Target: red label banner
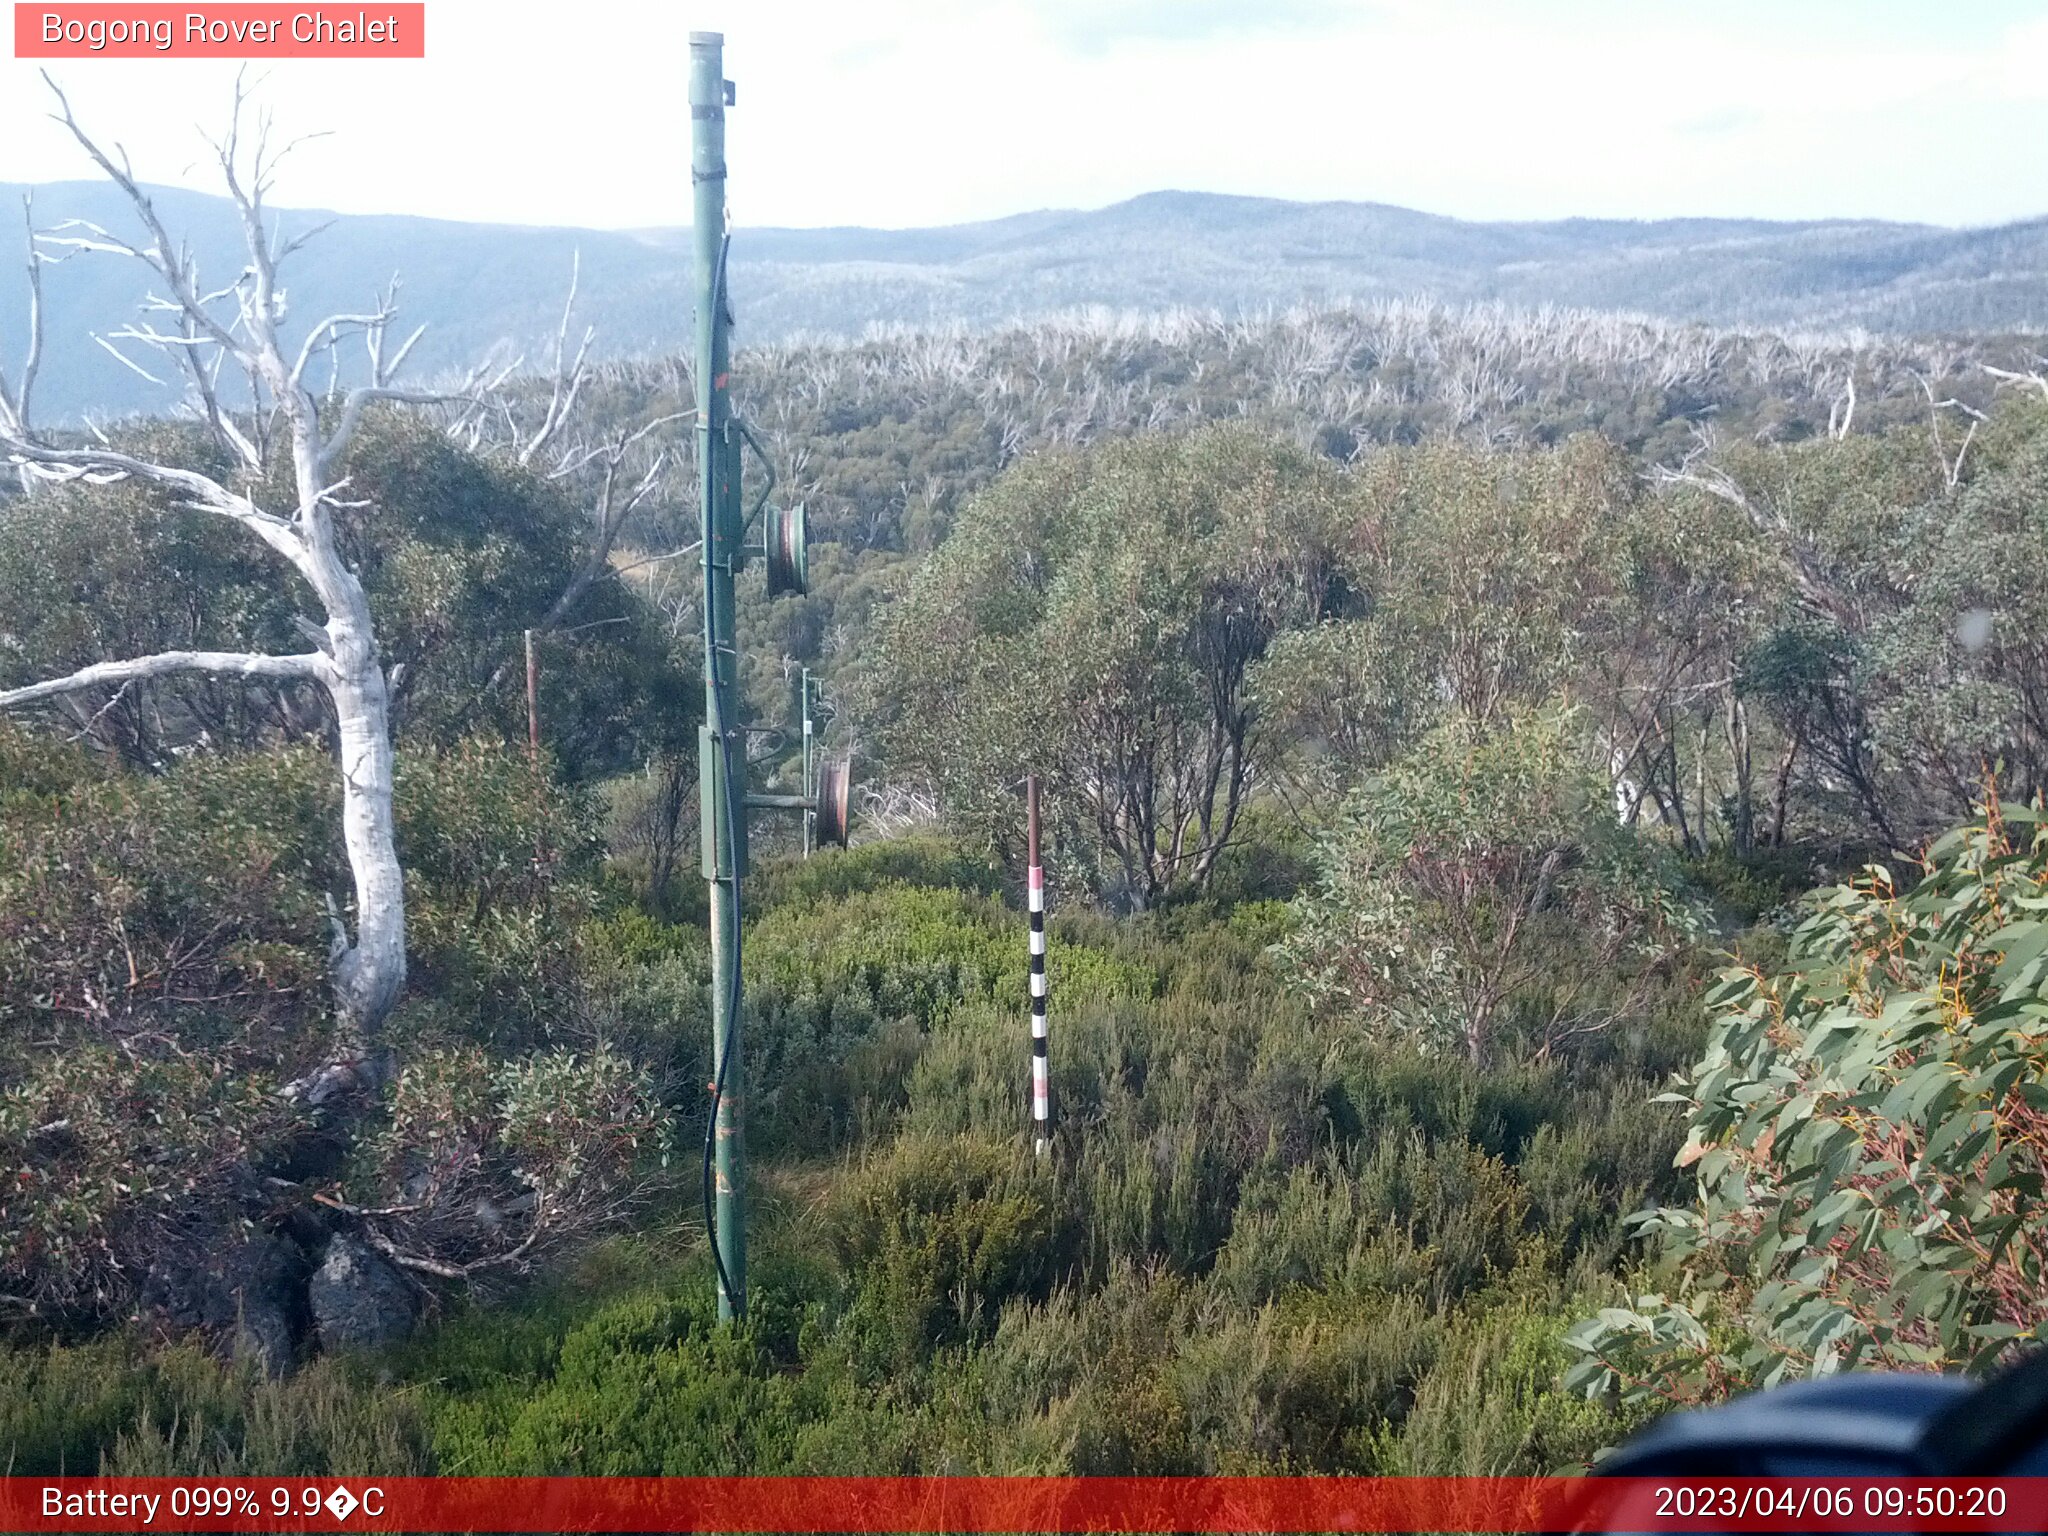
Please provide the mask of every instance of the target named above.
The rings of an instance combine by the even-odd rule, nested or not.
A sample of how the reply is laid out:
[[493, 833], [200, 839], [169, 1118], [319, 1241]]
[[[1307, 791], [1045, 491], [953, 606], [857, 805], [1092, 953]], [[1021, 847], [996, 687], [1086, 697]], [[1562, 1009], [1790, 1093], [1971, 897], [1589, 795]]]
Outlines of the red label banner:
[[944, 1478], [425, 1478], [51, 1479], [0, 1477], [0, 1531], [864, 1533], [1304, 1532], [1995, 1532], [2048, 1530], [2048, 1479], [1910, 1479]]
[[425, 3], [376, 3], [368, 7], [226, 3], [193, 5], [25, 3], [14, 4], [14, 51], [16, 58], [423, 58], [425, 54]]

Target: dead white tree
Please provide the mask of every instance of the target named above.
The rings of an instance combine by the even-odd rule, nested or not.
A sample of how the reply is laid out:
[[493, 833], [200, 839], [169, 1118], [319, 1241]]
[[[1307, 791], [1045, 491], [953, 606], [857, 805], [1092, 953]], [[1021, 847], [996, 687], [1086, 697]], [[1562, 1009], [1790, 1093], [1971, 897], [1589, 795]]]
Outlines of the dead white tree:
[[[583, 503], [590, 533], [580, 561], [541, 619], [524, 632], [528, 652], [537, 641], [574, 630], [569, 621], [578, 604], [600, 580], [689, 555], [699, 547], [695, 542], [614, 567], [612, 557], [621, 532], [636, 511], [662, 499], [678, 453], [658, 440], [663, 429], [695, 416], [681, 410], [656, 416], [637, 428], [621, 428], [595, 436], [572, 433], [577, 403], [593, 377], [590, 356], [596, 328], [586, 324], [571, 349], [580, 279], [580, 252], [573, 257], [570, 282], [553, 343], [547, 394], [537, 422], [528, 420], [528, 403], [539, 395], [519, 372], [523, 357], [503, 366], [445, 425], [450, 436], [474, 452], [502, 455], [566, 488]], [[481, 695], [496, 691], [516, 661], [509, 656], [501, 660], [481, 685]]]
[[[2019, 371], [2003, 369], [1987, 364], [1981, 364], [1984, 373], [1999, 381], [2001, 385], [2019, 385], [2039, 390], [2044, 400], [2048, 400], [2048, 376], [2033, 370]], [[2047, 357], [2035, 361], [2048, 363]]]
[[[32, 193], [23, 195], [23, 210], [27, 233], [28, 335], [25, 355], [17, 383], [10, 385], [4, 366], [0, 368], [0, 431], [6, 431], [11, 424], [25, 422], [31, 409], [34, 388], [41, 361], [42, 333], [42, 258], [36, 248]], [[34, 479], [26, 467], [18, 467], [21, 491], [26, 494], [33, 490]]]
[[[235, 462], [235, 474], [223, 478], [130, 455], [103, 438], [83, 443], [38, 431], [29, 412], [42, 315], [32, 308], [28, 366], [13, 389], [0, 380], [0, 457], [34, 480], [104, 483], [131, 479], [162, 488], [184, 507], [231, 521], [267, 547], [311, 589], [325, 620], [296, 619], [311, 648], [299, 654], [179, 651], [94, 664], [71, 674], [0, 692], [0, 709], [16, 709], [59, 697], [183, 672], [316, 685], [331, 699], [337, 727], [344, 841], [354, 883], [354, 934], [330, 894], [331, 980], [342, 1035], [333, 1060], [287, 1090], [318, 1104], [379, 1072], [379, 1036], [406, 977], [405, 901], [393, 830], [393, 759], [386, 677], [364, 588], [340, 549], [332, 513], [348, 483], [337, 470], [366, 409], [377, 401], [444, 401], [449, 395], [398, 388], [392, 381], [421, 333], [388, 347], [394, 313], [390, 295], [362, 313], [332, 315], [313, 324], [294, 349], [281, 334], [287, 308], [278, 269], [317, 230], [287, 238], [267, 227], [264, 199], [290, 145], [272, 152], [267, 114], [246, 157], [242, 136], [246, 97], [238, 81], [228, 135], [213, 147], [244, 233], [249, 265], [222, 287], [205, 285], [189, 246], [173, 239], [118, 144], [110, 157], [79, 125], [63, 92], [45, 76], [58, 104], [53, 115], [125, 195], [145, 234], [134, 242], [76, 220], [31, 240], [31, 278], [42, 263], [84, 253], [112, 253], [141, 262], [153, 276], [140, 321], [96, 340], [132, 364], [126, 348], [140, 346], [175, 360], [185, 374], [194, 412]], [[345, 339], [361, 340], [367, 355], [366, 382], [317, 395], [307, 376]], [[273, 439], [290, 460], [292, 505], [272, 510], [255, 500], [274, 454]], [[222, 397], [222, 369], [236, 369], [246, 378], [250, 403], [238, 410]]]
[[[583, 595], [611, 569], [611, 556], [619, 535], [631, 515], [662, 490], [670, 463], [669, 449], [656, 447], [635, 474], [632, 460], [654, 434], [693, 413], [676, 412], [658, 416], [637, 429], [620, 429], [592, 443], [582, 443], [560, 455], [548, 479], [563, 480], [595, 473], [597, 483], [589, 498], [590, 540], [583, 559], [534, 632], [549, 634], [562, 627]], [[680, 548], [640, 559], [621, 571], [695, 552], [695, 542]]]
[[[1986, 413], [1955, 397], [1937, 399], [1933, 383], [1926, 374], [1915, 372], [1914, 377], [1927, 400], [1930, 418], [1930, 444], [1943, 472], [1946, 488], [1953, 492], [1959, 484], [1966, 455], [1980, 426], [1988, 419]], [[1941, 412], [1952, 408], [1968, 418], [1970, 424], [1952, 457], [1948, 450]]]
[[1854, 359], [1851, 359], [1845, 370], [1844, 389], [1829, 406], [1828, 438], [1838, 441], [1845, 439], [1850, 433], [1857, 405]]

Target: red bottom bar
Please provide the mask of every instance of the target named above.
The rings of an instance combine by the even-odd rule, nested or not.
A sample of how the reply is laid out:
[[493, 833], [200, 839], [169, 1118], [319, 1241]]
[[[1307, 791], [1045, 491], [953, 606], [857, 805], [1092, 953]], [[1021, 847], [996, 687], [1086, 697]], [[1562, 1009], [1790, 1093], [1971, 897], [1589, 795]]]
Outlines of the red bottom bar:
[[113, 1479], [0, 1477], [0, 1531], [784, 1533], [976, 1533], [1591, 1532], [1837, 1532], [2048, 1531], [2048, 1479], [1457, 1479], [1397, 1478], [609, 1478]]

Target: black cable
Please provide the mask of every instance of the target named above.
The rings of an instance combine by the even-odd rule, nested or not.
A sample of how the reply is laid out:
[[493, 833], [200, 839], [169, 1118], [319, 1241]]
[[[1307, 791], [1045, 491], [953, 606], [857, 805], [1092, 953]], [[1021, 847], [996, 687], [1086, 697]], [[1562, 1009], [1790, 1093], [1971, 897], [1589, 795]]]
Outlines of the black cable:
[[738, 874], [736, 816], [742, 813], [743, 800], [735, 804], [733, 760], [729, 732], [724, 728], [727, 702], [723, 697], [723, 684], [716, 665], [715, 640], [707, 617], [706, 643], [713, 659], [713, 690], [719, 694], [720, 746], [724, 770], [726, 864], [732, 884], [731, 964], [726, 1029], [717, 1056], [703, 1152], [702, 1193], [707, 1236], [722, 1294], [737, 1301], [737, 1294], [724, 1261], [717, 1234], [714, 1165], [718, 1113], [724, 1096], [730, 1062], [739, 1028], [741, 997], [741, 911]]
[[[725, 1036], [718, 1049], [703, 1153], [702, 1194], [707, 1236], [722, 1295], [733, 1302], [737, 1313], [739, 1303], [717, 1236], [714, 1165], [718, 1113], [722, 1103], [733, 1046], [738, 1033], [741, 998], [741, 917], [736, 818], [744, 813], [744, 799], [734, 797], [735, 778], [728, 721], [730, 707], [719, 662], [713, 608], [707, 586], [704, 620], [706, 660], [718, 713], [720, 749], [724, 768], [726, 863], [732, 886], [731, 963]], [[726, 292], [726, 260], [730, 242], [729, 233], [722, 241], [712, 301], [724, 309], [729, 325], [731, 318]], [[714, 534], [720, 510], [714, 505], [705, 543], [707, 563], [715, 554]]]
[[[715, 1194], [714, 1157], [718, 1114], [724, 1093], [728, 1068], [737, 1031], [741, 996], [740, 973], [740, 907], [738, 893], [736, 844], [729, 803], [726, 832], [728, 861], [733, 871], [732, 971], [727, 1003], [727, 1029], [716, 1063], [703, 1157], [703, 1203], [707, 1235], [722, 1295], [737, 1302], [737, 1295], [724, 1260], [717, 1233]], [[731, 783], [732, 760], [730, 747], [721, 734], [727, 785]]]

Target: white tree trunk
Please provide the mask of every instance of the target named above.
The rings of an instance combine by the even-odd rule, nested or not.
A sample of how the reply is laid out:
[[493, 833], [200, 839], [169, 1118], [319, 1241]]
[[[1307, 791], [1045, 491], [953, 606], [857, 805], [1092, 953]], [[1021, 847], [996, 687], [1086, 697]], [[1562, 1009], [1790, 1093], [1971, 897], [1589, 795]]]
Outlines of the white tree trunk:
[[394, 845], [393, 764], [386, 682], [360, 589], [351, 576], [359, 612], [333, 614], [328, 627], [335, 644], [335, 669], [329, 688], [339, 724], [339, 764], [343, 786], [343, 835], [355, 885], [356, 930], [353, 944], [335, 956], [332, 977], [344, 1030], [365, 1045], [374, 1043], [402, 990], [406, 973], [405, 918], [402, 872]]

